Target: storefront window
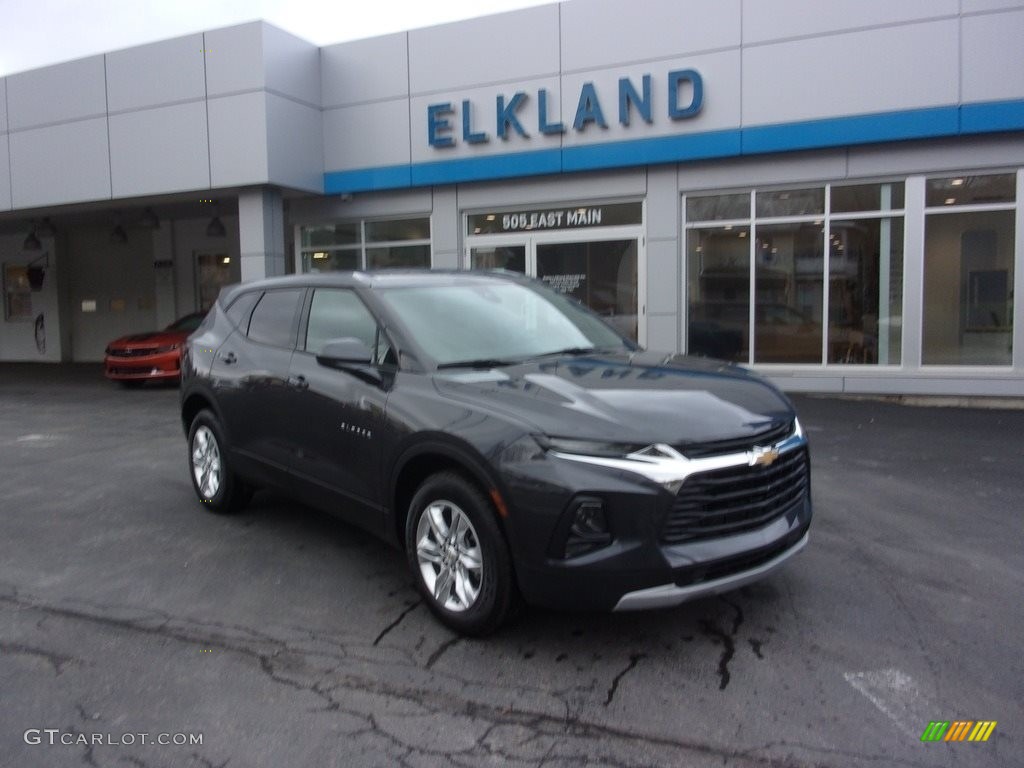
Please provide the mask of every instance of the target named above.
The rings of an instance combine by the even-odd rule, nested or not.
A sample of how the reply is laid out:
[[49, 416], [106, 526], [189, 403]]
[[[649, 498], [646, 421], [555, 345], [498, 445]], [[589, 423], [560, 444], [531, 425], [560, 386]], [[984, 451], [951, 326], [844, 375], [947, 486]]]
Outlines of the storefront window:
[[901, 363], [903, 271], [903, 220], [899, 218], [871, 218], [850, 220], [832, 219], [830, 227], [829, 338], [828, 363], [895, 365]]
[[754, 362], [779, 363], [820, 363], [822, 358], [823, 270], [823, 226], [819, 223], [758, 225], [755, 246], [755, 326]]
[[[928, 181], [927, 202], [934, 207], [927, 211], [925, 226], [924, 316], [922, 363], [936, 365], [1011, 365], [1012, 358], [1015, 219], [1013, 174], [942, 179]], [[984, 205], [988, 210], [956, 210], [961, 205]]]
[[430, 230], [429, 216], [405, 219], [346, 222], [328, 225], [303, 226], [300, 233], [302, 266], [303, 272], [340, 271], [369, 269], [431, 267]]
[[[903, 183], [877, 183], [800, 189], [755, 191], [754, 218], [749, 217], [750, 192], [686, 198], [687, 240], [688, 352], [744, 362], [807, 364], [899, 364], [901, 352], [903, 205]], [[829, 244], [826, 282], [826, 240]]]
[[688, 298], [688, 349], [690, 353], [738, 362], [746, 362], [749, 357], [750, 273], [750, 227], [731, 227], [691, 230], [687, 234]]

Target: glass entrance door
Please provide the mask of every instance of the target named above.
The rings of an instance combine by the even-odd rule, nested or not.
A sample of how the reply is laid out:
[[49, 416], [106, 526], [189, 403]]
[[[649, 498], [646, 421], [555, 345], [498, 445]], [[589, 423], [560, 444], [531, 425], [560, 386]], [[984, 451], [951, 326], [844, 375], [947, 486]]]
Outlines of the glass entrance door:
[[646, 343], [645, 302], [646, 269], [644, 247], [643, 205], [640, 201], [591, 205], [563, 205], [534, 210], [496, 210], [466, 214], [464, 266], [470, 269], [505, 269], [541, 279], [554, 289], [571, 296], [600, 315], [623, 335], [642, 345]]
[[527, 263], [527, 248], [525, 244], [510, 244], [506, 245], [494, 245], [474, 247], [470, 249], [470, 268], [480, 270], [503, 269], [522, 273], [526, 273]]
[[634, 238], [600, 241], [536, 244], [536, 276], [560, 292], [570, 295], [600, 315], [623, 335], [633, 340], [638, 341], [638, 241]]

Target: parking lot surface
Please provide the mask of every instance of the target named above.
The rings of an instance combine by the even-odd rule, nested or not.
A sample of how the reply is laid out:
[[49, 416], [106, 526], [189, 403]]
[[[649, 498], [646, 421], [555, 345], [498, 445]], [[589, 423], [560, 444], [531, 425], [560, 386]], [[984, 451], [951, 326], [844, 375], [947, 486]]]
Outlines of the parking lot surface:
[[[191, 491], [175, 388], [120, 389], [101, 379], [99, 367], [0, 365], [0, 747], [0, 763], [13, 766], [487, 766], [1022, 766], [1024, 537], [1024, 411], [921, 408], [805, 397], [796, 400], [812, 445], [815, 516], [807, 549], [771, 578], [733, 593], [657, 613], [602, 615], [527, 611], [512, 625], [484, 641], [460, 639], [436, 623], [418, 599], [400, 553], [344, 524], [262, 491], [242, 515], [218, 518], [202, 508]], [[987, 743], [921, 743], [929, 721], [998, 721]], [[202, 743], [148, 744], [163, 735]]]

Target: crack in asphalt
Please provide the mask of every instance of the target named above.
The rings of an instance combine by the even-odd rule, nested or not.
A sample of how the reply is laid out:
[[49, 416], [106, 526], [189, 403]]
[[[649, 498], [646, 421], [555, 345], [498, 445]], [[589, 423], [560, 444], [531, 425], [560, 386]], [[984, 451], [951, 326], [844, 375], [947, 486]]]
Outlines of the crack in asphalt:
[[640, 660], [646, 657], [646, 654], [640, 653], [634, 653], [629, 656], [629, 662], [626, 667], [615, 676], [607, 692], [607, 696], [603, 706], [608, 707], [612, 701], [622, 678], [636, 667]]
[[424, 667], [426, 669], [431, 669], [444, 653], [457, 644], [463, 641], [463, 637], [456, 636], [442, 643], [431, 655], [427, 660]]
[[53, 667], [55, 676], [59, 676], [66, 664], [85, 664], [82, 660], [73, 657], [60, 654], [40, 648], [19, 643], [0, 642], [0, 655], [25, 655], [44, 659]]
[[394, 621], [384, 628], [372, 643], [373, 646], [377, 646], [384, 637], [401, 623], [407, 615], [421, 604], [418, 600], [407, 605], [406, 609], [402, 611], [398, 617]]
[[[791, 748], [880, 762], [887, 756], [843, 752], [790, 742], [786, 759], [756, 754], [775, 745], [738, 749], [626, 729], [603, 721], [570, 715], [566, 693], [547, 691], [566, 706], [566, 715], [558, 716], [541, 711], [476, 701], [463, 693], [450, 692], [440, 697], [432, 685], [417, 686], [392, 684], [379, 675], [345, 672], [339, 664], [324, 672], [309, 661], [318, 655], [342, 662], [358, 657], [343, 655], [338, 658], [324, 652], [296, 652], [286, 641], [261, 635], [269, 648], [260, 649], [214, 634], [194, 631], [201, 622], [190, 625], [183, 619], [172, 620], [186, 626], [174, 626], [170, 617], [158, 624], [94, 614], [1, 595], [0, 602], [54, 616], [231, 652], [256, 661], [258, 669], [271, 681], [301, 693], [310, 693], [325, 703], [321, 710], [347, 715], [357, 722], [355, 729], [344, 731], [349, 739], [365, 734], [384, 741], [389, 747], [374, 747], [387, 753], [387, 759], [400, 765], [420, 764], [411, 758], [442, 758], [449, 764], [475, 767], [488, 758], [536, 765], [538, 761], [551, 760], [555, 745], [559, 748], [555, 761], [595, 762], [615, 768], [629, 768], [664, 763], [656, 759], [652, 764], [651, 750], [664, 749], [677, 758], [676, 751], [747, 765], [792, 768], [828, 765], [796, 759]], [[433, 749], [419, 736], [405, 738], [380, 722], [377, 715], [347, 707], [344, 702], [359, 694], [407, 704], [415, 711], [396, 711], [386, 705], [387, 716], [398, 723], [418, 718], [440, 717], [466, 719], [483, 731], [462, 749]], [[494, 743], [505, 732], [524, 731], [529, 737], [510, 744]], [[628, 666], [617, 675], [610, 692], [613, 698], [617, 682], [645, 656], [633, 653]], [[207, 768], [224, 768], [230, 760], [217, 765], [195, 752], [191, 756]], [[743, 621], [739, 607], [727, 602], [737, 612], [731, 628], [733, 637]], [[532, 757], [523, 752], [535, 744], [541, 749], [550, 742], [548, 750]], [[893, 759], [889, 764], [923, 768], [923, 764]], [[82, 760], [91, 766], [97, 765], [90, 746]], [[615, 753], [628, 751], [634, 754], [632, 758]], [[344, 699], [335, 698], [335, 690], [344, 693]], [[472, 684], [461, 681], [463, 692]], [[309, 683], [290, 675], [311, 678]]]
[[723, 597], [719, 597], [721, 601], [732, 608], [735, 614], [732, 623], [731, 632], [727, 633], [720, 628], [717, 623], [707, 619], [701, 619], [701, 625], [707, 635], [715, 642], [721, 644], [723, 649], [718, 664], [717, 673], [719, 677], [719, 691], [724, 690], [731, 680], [729, 665], [735, 654], [735, 639], [743, 620], [743, 613], [740, 606]]

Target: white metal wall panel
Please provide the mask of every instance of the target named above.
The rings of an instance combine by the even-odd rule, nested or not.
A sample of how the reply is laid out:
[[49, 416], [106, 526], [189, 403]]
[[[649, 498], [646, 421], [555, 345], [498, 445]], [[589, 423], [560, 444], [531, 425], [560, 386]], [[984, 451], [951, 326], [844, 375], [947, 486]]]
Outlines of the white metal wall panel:
[[953, 19], [754, 47], [745, 50], [743, 65], [743, 126], [771, 124], [957, 104], [958, 95], [958, 20]]
[[114, 197], [127, 197], [206, 188], [210, 187], [210, 169], [207, 139], [206, 106], [201, 100], [177, 105], [113, 115], [110, 119], [110, 153], [112, 188]]
[[9, 160], [9, 136], [5, 133], [0, 133], [0, 210], [9, 210], [12, 208], [10, 171]]
[[1021, 49], [1024, 44], [1024, 10], [963, 18], [962, 85], [964, 102], [979, 102], [1009, 99], [1019, 99], [1024, 97], [1024, 54]]
[[254, 22], [246, 24], [205, 32], [207, 93], [209, 97], [240, 93], [263, 88], [265, 84], [263, 45], [263, 22]]
[[[562, 79], [562, 114], [568, 130], [564, 137], [565, 146], [569, 146], [677, 135], [739, 127], [741, 119], [741, 54], [737, 50], [724, 52], [566, 75]], [[671, 120], [668, 116], [668, 73], [673, 70], [695, 69], [700, 73], [705, 91], [702, 111], [694, 118]], [[619, 123], [619, 103], [618, 84], [620, 78], [628, 77], [639, 92], [643, 74], [651, 74], [652, 124], [646, 124], [634, 109], [631, 114], [630, 124], [627, 128]], [[572, 125], [576, 115], [582, 85], [592, 81], [599, 98], [608, 129], [590, 123], [584, 131], [573, 130]], [[687, 98], [681, 88], [680, 99]]]
[[670, 313], [674, 317], [678, 310], [681, 281], [679, 273], [679, 254], [676, 240], [648, 240], [646, 248], [647, 260], [647, 314]]
[[319, 223], [325, 220], [338, 219], [354, 220], [367, 217], [399, 218], [426, 215], [432, 211], [432, 196], [431, 189], [422, 187], [375, 193], [362, 193], [350, 199], [343, 199], [338, 196], [292, 199], [289, 206], [289, 218], [294, 223]]
[[320, 110], [279, 96], [269, 92], [266, 96], [269, 178], [276, 184], [318, 193], [323, 191], [323, 122]]
[[[490, 86], [412, 97], [410, 106], [412, 159], [414, 163], [433, 162], [460, 158], [490, 156], [543, 149], [558, 149], [561, 145], [561, 135], [543, 135], [538, 129], [538, 93], [541, 88], [548, 91], [549, 122], [557, 121], [559, 116], [558, 77], [519, 81], [508, 87]], [[452, 138], [455, 143], [453, 147], [439, 148], [430, 145], [428, 139], [428, 105], [450, 102], [455, 113], [446, 115], [451, 128], [442, 134]], [[515, 114], [529, 138], [523, 138], [512, 128], [508, 128], [506, 140], [497, 137], [497, 97], [502, 94], [507, 105], [517, 92], [526, 92], [526, 98]], [[471, 130], [486, 132], [490, 138], [486, 143], [470, 144], [463, 140], [462, 100], [471, 101]]]
[[678, 339], [679, 335], [677, 315], [673, 314], [648, 315], [646, 320], [647, 326], [647, 333], [646, 348], [664, 352], [672, 352], [679, 349]]
[[951, 140], [924, 144], [850, 148], [848, 155], [848, 172], [851, 178], [873, 178], [921, 173], [961, 172], [972, 169], [1024, 166], [1024, 136], [1018, 134], [1013, 136], [981, 136], [972, 138], [970, 142]]
[[561, 3], [562, 68], [567, 72], [605, 67], [609, 65], [676, 57], [682, 54], [740, 46], [740, 0], [585, 0]]
[[768, 155], [742, 159], [688, 163], [679, 166], [679, 187], [682, 192], [724, 189], [748, 189], [752, 186], [763, 186], [806, 183], [819, 184], [825, 180], [844, 178], [848, 174], [845, 150], [834, 150], [794, 153], [783, 156]]
[[266, 94], [262, 91], [210, 99], [208, 103], [211, 179], [211, 186], [218, 187], [267, 183], [268, 179], [268, 159]]
[[320, 66], [319, 49], [313, 44], [265, 23], [262, 27], [263, 37], [263, 64], [267, 89], [311, 106], [319, 107], [321, 103]]
[[202, 34], [194, 34], [169, 40], [131, 48], [106, 55], [107, 88], [109, 111], [116, 112], [148, 108], [205, 98], [205, 82], [203, 40]]
[[10, 131], [100, 116], [106, 113], [106, 94], [103, 55], [86, 58], [13, 75], [7, 77], [7, 102], [9, 126]]
[[408, 95], [409, 81], [407, 32], [389, 35], [324, 47], [321, 51], [322, 79], [322, 107], [327, 108], [400, 98]]
[[553, 4], [417, 30], [409, 32], [410, 81], [412, 94], [417, 94], [468, 87], [482, 83], [528, 80], [559, 72], [558, 5]]
[[743, 9], [743, 35], [745, 44], [820, 35], [869, 27], [889, 26], [908, 22], [955, 16], [959, 13], [959, 0], [826, 0], [746, 0]]
[[6, 78], [0, 78], [0, 133], [6, 132], [8, 129], [7, 112], [7, 89]]
[[[409, 108], [406, 99], [367, 104], [324, 111], [324, 126], [325, 165], [329, 171], [406, 164], [410, 163], [409, 134]], [[424, 127], [422, 141], [426, 144], [426, 131]]]
[[643, 199], [647, 191], [647, 174], [645, 168], [629, 168], [596, 174], [581, 173], [564, 176], [535, 177], [518, 180], [513, 184], [502, 180], [459, 187], [459, 204], [462, 211], [495, 209], [506, 207], [539, 206], [594, 199], [596, 195], [603, 199], [618, 200]]
[[9, 134], [14, 206], [20, 208], [107, 199], [111, 196], [107, 119], [100, 117]]
[[1024, 0], [962, 0], [962, 12], [965, 14], [998, 10], [1013, 8], [1024, 8]]

